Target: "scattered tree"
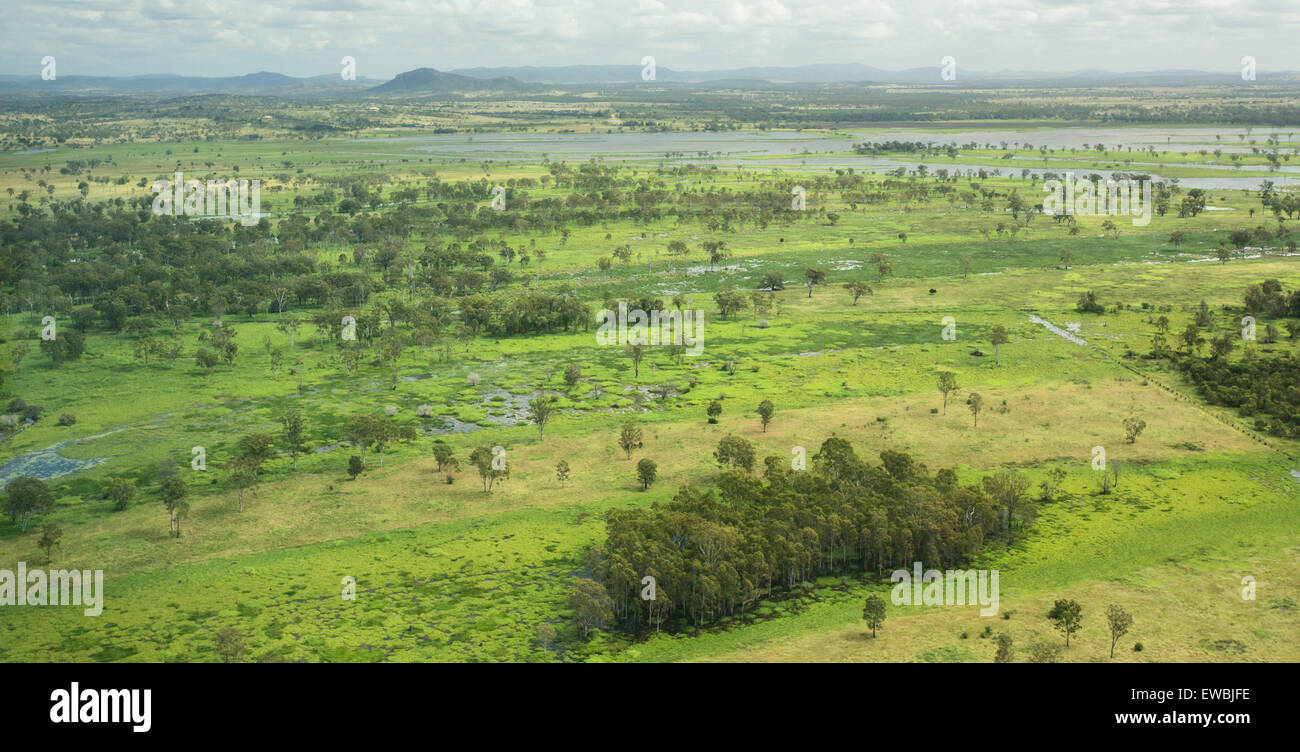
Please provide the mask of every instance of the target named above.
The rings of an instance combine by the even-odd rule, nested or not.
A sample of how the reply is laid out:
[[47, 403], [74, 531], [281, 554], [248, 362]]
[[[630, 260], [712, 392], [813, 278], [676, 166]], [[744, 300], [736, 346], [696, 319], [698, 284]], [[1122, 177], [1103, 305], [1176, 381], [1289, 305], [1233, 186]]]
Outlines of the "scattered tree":
[[876, 637], [876, 631], [883, 626], [886, 616], [886, 604], [883, 598], [876, 593], [866, 597], [862, 614], [862, 619], [866, 622], [866, 626], [871, 629], [873, 638]]
[[648, 458], [642, 458], [637, 465], [637, 473], [639, 482], [642, 484], [642, 489], [645, 490], [655, 481], [657, 472], [657, 464], [652, 460]]
[[11, 520], [20, 525], [20, 532], [25, 532], [30, 518], [37, 515], [45, 514], [53, 508], [54, 498], [47, 484], [38, 478], [27, 476], [22, 476], [9, 482], [5, 489]]
[[1127, 443], [1134, 444], [1147, 425], [1145, 421], [1135, 416], [1131, 416], [1123, 421], [1123, 424]]
[[643, 442], [642, 437], [642, 429], [638, 427], [635, 423], [629, 422], [622, 425], [618, 442], [619, 447], [626, 453], [628, 459], [630, 459], [633, 450], [641, 447]]
[[178, 474], [171, 474], [162, 481], [161, 494], [161, 501], [169, 515], [169, 531], [172, 536], [179, 538], [181, 534], [181, 520], [188, 516], [189, 504], [186, 498], [188, 494], [188, 486], [182, 477]]
[[1114, 651], [1117, 641], [1127, 633], [1133, 624], [1133, 617], [1121, 607], [1115, 604], [1109, 604], [1107, 611], [1107, 619], [1112, 640], [1110, 657], [1114, 658]]
[[973, 392], [968, 396], [967, 403], [969, 408], [974, 418], [974, 426], [978, 427], [978, 418], [983, 406], [983, 399], [981, 394]]
[[960, 388], [957, 383], [955, 372], [949, 371], [943, 371], [939, 372], [938, 389], [943, 395], [943, 414], [946, 415], [946, 405], [950, 395], [960, 390]]
[[45, 551], [47, 566], [52, 560], [52, 549], [60, 543], [63, 533], [62, 529], [58, 524], [52, 523], [47, 523], [42, 528], [42, 536], [38, 542], [38, 546]]
[[553, 396], [538, 396], [531, 400], [528, 407], [528, 412], [531, 418], [538, 428], [539, 432], [539, 442], [543, 438], [545, 426], [558, 410], [556, 405], [557, 399]]
[[1065, 635], [1065, 646], [1068, 648], [1071, 635], [1079, 630], [1081, 622], [1082, 608], [1076, 601], [1065, 599], [1058, 599], [1055, 603], [1047, 618], [1052, 622], [1054, 627]]

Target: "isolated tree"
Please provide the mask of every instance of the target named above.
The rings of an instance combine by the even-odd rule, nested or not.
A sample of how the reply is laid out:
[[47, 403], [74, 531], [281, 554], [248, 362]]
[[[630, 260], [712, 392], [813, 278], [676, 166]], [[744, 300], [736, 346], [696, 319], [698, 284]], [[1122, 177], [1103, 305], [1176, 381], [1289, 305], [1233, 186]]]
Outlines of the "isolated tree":
[[297, 456], [307, 450], [305, 443], [305, 420], [303, 414], [295, 409], [289, 409], [281, 417], [281, 422], [283, 426], [283, 436], [286, 449], [290, 455], [293, 469], [296, 470], [296, 464]]
[[943, 371], [939, 372], [938, 389], [943, 395], [943, 414], [946, 415], [946, 405], [950, 395], [960, 390], [960, 388], [957, 383], [955, 372], [949, 371]]
[[115, 511], [121, 511], [126, 509], [130, 501], [134, 498], [136, 491], [135, 483], [129, 479], [119, 478], [113, 478], [105, 488], [104, 494], [107, 499], [113, 502]]
[[594, 580], [584, 578], [576, 581], [565, 602], [568, 609], [572, 611], [583, 639], [589, 638], [592, 632], [602, 627], [613, 617], [612, 602], [604, 586]]
[[644, 359], [645, 353], [645, 346], [640, 343], [627, 345], [625, 349], [625, 353], [629, 359], [633, 362], [634, 368], [634, 379], [639, 377], [639, 364]]
[[169, 515], [169, 532], [174, 537], [181, 537], [181, 520], [188, 516], [189, 504], [186, 498], [188, 494], [188, 486], [182, 477], [178, 474], [171, 474], [162, 481], [161, 492], [161, 501]]
[[565, 483], [570, 477], [570, 468], [569, 463], [565, 460], [560, 460], [556, 466], [556, 477], [563, 489]]
[[535, 640], [544, 648], [550, 648], [557, 638], [557, 631], [551, 624], [543, 622], [537, 625], [534, 631]]
[[873, 255], [872, 262], [876, 266], [878, 274], [878, 280], [883, 280], [883, 278], [892, 272], [892, 263], [884, 252], [877, 252]]
[[244, 509], [244, 492], [252, 489], [257, 485], [259, 476], [257, 464], [245, 459], [234, 461], [230, 467], [227, 480], [228, 487], [236, 491], [238, 510], [241, 514]]
[[808, 298], [811, 298], [813, 289], [816, 285], [821, 284], [825, 281], [826, 275], [824, 271], [809, 267], [805, 269], [805, 284], [808, 290]]
[[1127, 443], [1134, 443], [1146, 427], [1146, 422], [1136, 416], [1132, 416], [1123, 420], [1123, 424]]
[[556, 405], [557, 399], [553, 396], [539, 396], [532, 399], [528, 406], [528, 414], [538, 428], [539, 432], [539, 442], [543, 438], [545, 426], [558, 410]]
[[491, 447], [485, 445], [475, 448], [470, 455], [470, 462], [478, 471], [483, 482], [485, 493], [490, 493], [495, 482], [507, 478], [509, 474], [508, 468], [503, 463], [499, 466], [494, 462], [497, 458]]
[[1010, 342], [1009, 334], [1005, 326], [997, 325], [992, 330], [990, 336], [990, 343], [994, 346], [995, 352], [995, 361], [1000, 363], [1000, 345]]
[[844, 284], [843, 288], [849, 292], [855, 306], [863, 295], [868, 295], [873, 294], [872, 289], [864, 282], [860, 280], [854, 280]]
[[715, 459], [720, 466], [736, 469], [752, 470], [756, 457], [756, 451], [754, 445], [742, 437], [729, 434], [720, 440], [714, 455]]
[[866, 622], [866, 626], [871, 629], [873, 638], [876, 637], [876, 631], [882, 627], [886, 617], [886, 604], [883, 598], [876, 593], [866, 597], [862, 614], [862, 619]]
[[240, 661], [246, 650], [244, 643], [244, 635], [232, 627], [227, 627], [218, 632], [216, 639], [216, 653], [221, 659], [223, 663], [235, 663]]
[[350, 478], [354, 480], [364, 471], [365, 467], [363, 459], [358, 455], [350, 455], [347, 470]]
[[978, 418], [983, 406], [983, 398], [981, 394], [973, 392], [968, 396], [967, 402], [968, 406], [974, 417], [974, 426], [978, 427]]
[[1047, 617], [1056, 629], [1065, 635], [1065, 646], [1068, 648], [1071, 635], [1079, 630], [1081, 622], [1082, 608], [1076, 601], [1065, 599], [1058, 599]]
[[706, 413], [709, 424], [716, 424], [722, 412], [722, 403], [718, 400], [712, 400], [706, 408]]
[[1133, 624], [1133, 617], [1121, 607], [1115, 604], [1109, 604], [1107, 611], [1107, 619], [1112, 640], [1110, 658], [1114, 658], [1114, 651], [1117, 641], [1127, 633]]
[[54, 498], [47, 484], [38, 478], [27, 476], [22, 476], [9, 482], [5, 489], [11, 520], [20, 525], [20, 532], [25, 532], [30, 518], [37, 515], [45, 514], [53, 508]]
[[54, 523], [47, 523], [42, 528], [42, 536], [38, 542], [38, 546], [45, 551], [47, 566], [52, 560], [52, 549], [60, 543], [63, 533], [62, 528], [58, 525]]
[[772, 420], [774, 413], [774, 404], [769, 400], [763, 400], [758, 406], [757, 413], [760, 418], [763, 432], [766, 432], [766, 428]]
[[638, 479], [642, 486], [644, 491], [655, 481], [657, 472], [657, 464], [652, 460], [648, 458], [642, 458], [637, 465], [637, 473]]
[[582, 376], [581, 367], [575, 363], [571, 363], [566, 365], [563, 376], [565, 382], [571, 387], [578, 382]]
[[1014, 653], [1013, 641], [1010, 635], [1006, 633], [999, 633], [996, 639], [997, 649], [994, 660], [995, 663], [1013, 663]]
[[619, 447], [626, 453], [628, 459], [630, 459], [632, 451], [642, 446], [642, 429], [632, 422], [627, 422], [621, 428], [618, 443]]
[[440, 472], [446, 472], [453, 469], [459, 470], [459, 461], [455, 458], [453, 449], [442, 441], [439, 441], [434, 444], [432, 452], [437, 464], [437, 470]]

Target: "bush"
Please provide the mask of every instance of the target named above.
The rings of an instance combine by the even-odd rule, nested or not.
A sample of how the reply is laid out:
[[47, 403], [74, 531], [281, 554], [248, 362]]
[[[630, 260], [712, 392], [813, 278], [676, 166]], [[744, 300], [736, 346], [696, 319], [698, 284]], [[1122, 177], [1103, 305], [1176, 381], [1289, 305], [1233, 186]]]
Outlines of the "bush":
[[577, 364], [571, 363], [566, 365], [563, 376], [564, 380], [568, 385], [573, 386], [581, 377], [581, 368]]
[[429, 418], [433, 416], [433, 409], [431, 405], [425, 404], [417, 406], [417, 416], [421, 418]]
[[364, 465], [360, 455], [352, 455], [349, 457], [348, 468], [349, 476], [354, 480], [364, 469]]
[[1143, 648], [1143, 644], [1140, 642], [1136, 642], [1133, 647], [1133, 652], [1142, 652]]
[[470, 373], [468, 376], [468, 383], [473, 386], [478, 386], [481, 380], [479, 374], [475, 373]]
[[64, 413], [59, 416], [58, 425], [63, 426], [73, 426], [76, 422], [76, 416], [70, 413]]

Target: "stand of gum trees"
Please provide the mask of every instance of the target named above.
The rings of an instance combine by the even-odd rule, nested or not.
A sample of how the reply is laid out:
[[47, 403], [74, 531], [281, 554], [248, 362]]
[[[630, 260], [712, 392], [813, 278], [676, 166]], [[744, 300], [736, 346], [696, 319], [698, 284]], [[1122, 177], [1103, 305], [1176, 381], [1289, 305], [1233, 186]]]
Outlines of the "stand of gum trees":
[[[905, 452], [881, 451], [882, 464], [876, 467], [860, 459], [846, 440], [831, 437], [823, 443], [808, 471], [788, 471], [784, 458], [767, 457], [762, 479], [740, 471], [723, 473], [718, 492], [684, 486], [671, 501], [644, 509], [613, 510], [607, 520], [608, 539], [590, 552], [591, 571], [607, 592], [614, 618], [631, 631], [706, 624], [752, 607], [770, 593], [822, 575], [864, 574], [878, 576], [921, 560], [927, 568], [949, 568], [967, 563], [991, 539], [1008, 539], [1014, 530], [1032, 522], [1034, 509], [1024, 479], [1010, 472], [987, 478], [979, 486], [960, 486], [952, 469], [931, 473]], [[642, 599], [644, 576], [656, 578], [655, 599]]]

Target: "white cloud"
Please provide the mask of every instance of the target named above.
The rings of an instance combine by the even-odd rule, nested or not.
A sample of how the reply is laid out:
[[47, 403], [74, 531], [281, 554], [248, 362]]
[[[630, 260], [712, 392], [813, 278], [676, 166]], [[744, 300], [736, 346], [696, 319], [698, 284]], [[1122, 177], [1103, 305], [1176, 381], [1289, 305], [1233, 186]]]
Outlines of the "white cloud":
[[206, 76], [272, 69], [298, 76], [333, 72], [340, 54], [354, 55], [363, 76], [381, 78], [422, 65], [444, 69], [479, 66], [639, 63], [641, 55], [654, 54], [660, 66], [682, 70], [853, 61], [890, 69], [932, 65], [943, 55], [956, 55], [966, 70], [1097, 68], [1115, 70], [1186, 68], [1234, 71], [1242, 54], [1256, 55], [1262, 68], [1300, 69], [1293, 42], [1300, 25], [1300, 5], [1291, 0], [1159, 0], [1141, 3], [1126, 0], [874, 0], [264, 0], [49, 0], [40, 4], [14, 4], [8, 11], [0, 49], [0, 72], [35, 75], [44, 54], [58, 57], [60, 75], [211, 71]]

